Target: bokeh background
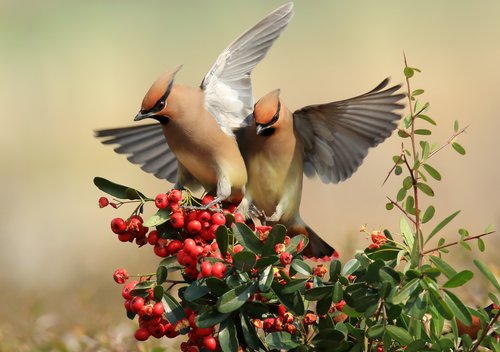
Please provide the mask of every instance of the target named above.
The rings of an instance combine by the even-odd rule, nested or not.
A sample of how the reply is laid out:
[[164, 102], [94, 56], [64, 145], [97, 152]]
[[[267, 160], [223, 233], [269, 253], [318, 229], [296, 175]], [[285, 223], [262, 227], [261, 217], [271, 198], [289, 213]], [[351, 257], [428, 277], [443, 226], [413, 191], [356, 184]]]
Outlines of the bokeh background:
[[[157, 262], [150, 248], [121, 244], [109, 230], [110, 218], [127, 215], [129, 209], [97, 208], [97, 198], [102, 195], [91, 183], [95, 175], [138, 188], [151, 197], [171, 186], [149, 175], [93, 138], [93, 129], [130, 125], [145, 92], [160, 73], [182, 62], [184, 66], [176, 80], [197, 86], [217, 56], [229, 42], [285, 1], [152, 1], [0, 0], [0, 165], [0, 236], [0, 351], [46, 350], [146, 350], [159, 342], [137, 346], [127, 336], [133, 327], [124, 315], [119, 288], [110, 277], [116, 268], [125, 267], [132, 272], [149, 272]], [[455, 118], [470, 128], [458, 139], [468, 152], [463, 158], [450, 148], [434, 158], [432, 164], [441, 171], [444, 180], [432, 183], [435, 191], [436, 220], [462, 208], [462, 213], [445, 231], [446, 238], [453, 239], [461, 226], [479, 234], [490, 223], [498, 227], [500, 220], [498, 181], [500, 177], [499, 107], [500, 61], [500, 3], [496, 1], [467, 2], [445, 1], [296, 1], [294, 19], [253, 75], [255, 98], [280, 87], [283, 99], [292, 110], [309, 104], [343, 99], [368, 91], [389, 75], [394, 83], [402, 82], [403, 50], [410, 64], [424, 71], [413, 80], [413, 87], [426, 89], [423, 98], [432, 102], [429, 114], [439, 123], [431, 139], [440, 144], [450, 137]], [[399, 213], [385, 211], [386, 195], [396, 195], [399, 180], [380, 185], [391, 166], [391, 156], [400, 152], [400, 140], [395, 136], [371, 151], [357, 174], [342, 184], [325, 186], [317, 180], [306, 180], [301, 210], [304, 219], [338, 249], [345, 260], [369, 243], [359, 231], [359, 227], [398, 229]], [[478, 256], [494, 266], [500, 264], [497, 253], [498, 235], [487, 238], [487, 254], [456, 252], [453, 257], [458, 266], [471, 267], [471, 258]], [[487, 287], [479, 278], [464, 298], [471, 304], [484, 304]]]

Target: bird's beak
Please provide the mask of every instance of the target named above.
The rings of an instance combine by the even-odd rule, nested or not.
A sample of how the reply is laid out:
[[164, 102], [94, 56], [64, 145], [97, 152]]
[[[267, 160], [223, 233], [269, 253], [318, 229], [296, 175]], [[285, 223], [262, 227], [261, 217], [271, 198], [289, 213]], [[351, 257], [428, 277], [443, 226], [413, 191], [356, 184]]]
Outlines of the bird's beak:
[[257, 135], [261, 135], [265, 130], [269, 128], [269, 126], [267, 126], [260, 124], [256, 124], [256, 133]]
[[144, 113], [140, 112], [134, 117], [134, 121], [139, 121], [152, 116], [153, 115], [155, 114], [153, 113]]

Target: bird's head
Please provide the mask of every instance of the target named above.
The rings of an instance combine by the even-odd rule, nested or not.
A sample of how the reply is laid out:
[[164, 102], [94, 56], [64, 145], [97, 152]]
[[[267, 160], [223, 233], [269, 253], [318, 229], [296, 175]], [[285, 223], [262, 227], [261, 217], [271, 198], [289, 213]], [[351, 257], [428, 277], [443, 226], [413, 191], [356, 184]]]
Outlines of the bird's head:
[[167, 123], [169, 120], [168, 98], [171, 92], [175, 76], [182, 66], [183, 65], [179, 65], [161, 75], [152, 85], [144, 97], [142, 102], [141, 109], [134, 119], [135, 122], [146, 118], [152, 118], [157, 120], [161, 123]]
[[277, 89], [262, 97], [254, 106], [254, 110], [253, 115], [255, 120], [256, 128], [256, 132], [258, 135], [267, 136], [272, 135], [277, 127], [279, 127], [280, 122], [281, 104], [279, 96], [281, 90]]

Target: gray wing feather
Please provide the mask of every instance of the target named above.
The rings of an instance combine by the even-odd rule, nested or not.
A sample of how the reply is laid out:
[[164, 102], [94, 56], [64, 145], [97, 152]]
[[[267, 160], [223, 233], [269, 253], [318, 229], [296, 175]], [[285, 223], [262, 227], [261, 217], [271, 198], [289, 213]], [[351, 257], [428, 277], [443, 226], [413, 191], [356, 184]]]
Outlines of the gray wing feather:
[[402, 86], [398, 85], [385, 89], [390, 80], [386, 79], [368, 93], [346, 100], [324, 104], [307, 106], [294, 112], [294, 121], [296, 130], [304, 145], [304, 172], [307, 177], [312, 177], [317, 174], [324, 183], [337, 183], [350, 177], [358, 168], [367, 154], [370, 147], [374, 147], [388, 138], [396, 127], [401, 115], [393, 111], [404, 107], [399, 102], [405, 94], [395, 94]]
[[161, 179], [165, 179], [172, 183], [176, 182], [178, 164], [175, 156], [170, 149], [165, 139], [161, 125], [157, 124], [142, 125], [94, 131], [96, 136], [102, 143], [107, 145], [118, 144], [114, 151], [120, 154], [128, 154], [127, 158], [130, 162], [140, 165], [141, 169], [156, 176]]
[[242, 126], [245, 117], [251, 113], [253, 108], [253, 99], [250, 75], [258, 63], [263, 59], [274, 42], [293, 16], [293, 3], [287, 3], [274, 11], [230, 44], [219, 56], [202, 81], [201, 87], [205, 92], [205, 107], [217, 120], [222, 129], [229, 134], [236, 129]]

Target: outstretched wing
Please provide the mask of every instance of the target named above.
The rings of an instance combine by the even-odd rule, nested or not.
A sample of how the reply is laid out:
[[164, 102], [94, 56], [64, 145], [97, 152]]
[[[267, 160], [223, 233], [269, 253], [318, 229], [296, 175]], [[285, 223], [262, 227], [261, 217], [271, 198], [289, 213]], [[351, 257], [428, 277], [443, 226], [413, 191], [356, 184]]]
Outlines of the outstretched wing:
[[406, 95], [402, 94], [394, 94], [401, 88], [401, 84], [385, 89], [390, 79], [385, 79], [382, 83], [368, 93], [346, 100], [324, 104], [308, 106], [294, 112], [294, 121], [296, 130], [304, 144], [304, 173], [309, 177], [313, 177], [316, 173], [324, 183], [337, 183], [350, 177], [358, 168], [367, 154], [369, 148], [377, 145], [385, 140], [397, 126], [397, 121], [401, 118], [400, 114], [393, 111], [404, 107], [398, 102]]
[[95, 137], [99, 139], [104, 144], [119, 144], [114, 150], [120, 154], [128, 154], [127, 160], [135, 164], [139, 164], [142, 170], [152, 174], [161, 179], [165, 179], [172, 183], [176, 183], [177, 169], [177, 160], [168, 145], [164, 136], [162, 128], [160, 124], [148, 124], [144, 125], [109, 129], [95, 131]]
[[232, 131], [242, 126], [245, 117], [252, 113], [253, 101], [250, 75], [252, 71], [263, 58], [293, 16], [293, 3], [287, 3], [274, 11], [230, 44], [219, 56], [214, 64], [204, 78], [200, 86], [205, 92], [205, 107], [215, 118], [225, 133], [232, 135]]

